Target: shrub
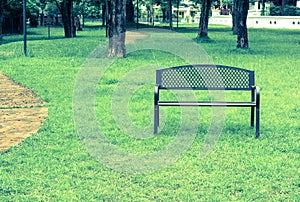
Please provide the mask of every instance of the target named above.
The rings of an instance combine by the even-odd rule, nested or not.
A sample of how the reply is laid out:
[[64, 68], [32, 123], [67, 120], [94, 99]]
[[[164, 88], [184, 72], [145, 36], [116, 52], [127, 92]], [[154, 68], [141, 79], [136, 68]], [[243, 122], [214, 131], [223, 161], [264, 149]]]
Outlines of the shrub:
[[[286, 16], [300, 16], [300, 8], [298, 8], [294, 6], [286, 5], [284, 8], [284, 13], [283, 15]], [[270, 8], [270, 15], [273, 16], [282, 16], [282, 8], [283, 7], [279, 6], [271, 5]]]

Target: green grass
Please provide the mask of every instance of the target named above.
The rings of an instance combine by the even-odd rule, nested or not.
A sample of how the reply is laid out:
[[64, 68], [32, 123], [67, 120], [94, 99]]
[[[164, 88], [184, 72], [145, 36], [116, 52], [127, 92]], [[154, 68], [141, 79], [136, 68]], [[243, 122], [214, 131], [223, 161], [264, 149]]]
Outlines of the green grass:
[[[249, 29], [250, 50], [239, 50], [235, 48], [236, 38], [227, 27], [211, 26], [209, 33], [210, 39], [199, 43], [216, 64], [230, 65], [255, 70], [257, 85], [261, 87], [261, 138], [255, 139], [255, 130], [249, 127], [249, 110], [237, 108], [227, 109], [224, 128], [214, 149], [204, 158], [198, 157], [209, 126], [212, 110], [200, 108], [199, 129], [194, 142], [185, 154], [174, 163], [165, 168], [152, 173], [136, 174], [115, 171], [98, 162], [87, 151], [75, 130], [72, 108], [73, 92], [77, 74], [92, 51], [100, 44], [105, 42], [105, 30], [95, 27], [87, 28], [74, 39], [64, 39], [62, 28], [51, 28], [51, 40], [48, 40], [47, 28], [30, 29], [28, 37], [28, 57], [23, 56], [23, 47], [22, 36], [5, 36], [0, 49], [0, 71], [4, 73], [16, 81], [32, 89], [47, 102], [49, 109], [48, 118], [37, 134], [24, 140], [21, 145], [11, 148], [7, 151], [0, 153], [0, 201], [255, 201], [299, 201], [300, 182], [299, 93], [300, 57], [299, 30], [283, 30]], [[117, 88], [134, 89], [128, 106], [129, 116], [138, 127], [145, 127], [152, 123], [152, 118], [149, 114], [153, 108], [153, 85], [135, 80], [129, 83], [123, 80], [130, 72], [134, 72], [140, 67], [155, 64], [166, 67], [183, 64], [183, 61], [168, 53], [152, 50], [146, 50], [129, 53], [125, 59], [117, 59], [104, 74], [96, 88], [96, 111], [99, 125], [110, 142], [125, 151], [137, 154], [144, 154], [161, 150], [173, 140], [180, 124], [180, 111], [177, 107], [163, 110], [167, 118], [165, 128], [157, 137], [146, 139], [137, 139], [128, 135], [117, 125], [112, 112], [112, 98], [125, 99], [125, 94], [122, 90], [115, 94]], [[196, 41], [197, 29], [188, 27], [176, 30]], [[137, 77], [146, 75], [139, 73]], [[239, 99], [241, 95], [233, 95]], [[154, 74], [148, 76], [154, 79]]]

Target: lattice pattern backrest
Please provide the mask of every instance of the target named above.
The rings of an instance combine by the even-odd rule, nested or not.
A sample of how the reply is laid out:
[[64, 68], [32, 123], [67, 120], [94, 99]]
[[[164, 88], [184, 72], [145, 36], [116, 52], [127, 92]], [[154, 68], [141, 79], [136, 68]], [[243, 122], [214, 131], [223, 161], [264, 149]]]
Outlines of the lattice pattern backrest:
[[191, 66], [181, 66], [158, 70], [157, 71], [156, 79], [157, 84], [160, 84], [160, 88], [171, 89], [204, 89], [237, 90], [250, 90], [253, 85], [254, 87], [254, 72], [245, 69], [233, 67], [217, 65], [195, 65]]

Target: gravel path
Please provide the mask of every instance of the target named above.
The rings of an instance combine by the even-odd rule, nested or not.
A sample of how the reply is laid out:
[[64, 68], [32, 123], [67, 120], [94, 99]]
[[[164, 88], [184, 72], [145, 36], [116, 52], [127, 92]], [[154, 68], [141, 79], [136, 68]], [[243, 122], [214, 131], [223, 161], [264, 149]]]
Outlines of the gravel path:
[[47, 114], [47, 108], [43, 106], [46, 103], [40, 99], [34, 92], [29, 89], [18, 84], [10, 79], [6, 76], [0, 73], [0, 150], [4, 150], [10, 147], [15, 145], [20, 144], [23, 139], [37, 132], [40, 126], [46, 118]]

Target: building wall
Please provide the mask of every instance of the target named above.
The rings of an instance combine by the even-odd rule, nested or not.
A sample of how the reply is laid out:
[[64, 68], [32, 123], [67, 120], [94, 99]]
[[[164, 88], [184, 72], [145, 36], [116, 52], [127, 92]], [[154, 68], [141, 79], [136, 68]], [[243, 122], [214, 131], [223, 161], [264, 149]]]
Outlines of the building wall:
[[[247, 26], [253, 28], [275, 28], [294, 29], [300, 29], [300, 16], [252, 16], [247, 18]], [[231, 26], [232, 24], [232, 16], [213, 16], [209, 19], [209, 23], [212, 24], [226, 25]]]

